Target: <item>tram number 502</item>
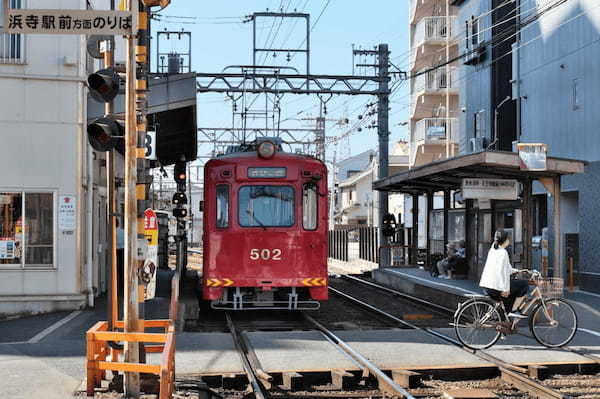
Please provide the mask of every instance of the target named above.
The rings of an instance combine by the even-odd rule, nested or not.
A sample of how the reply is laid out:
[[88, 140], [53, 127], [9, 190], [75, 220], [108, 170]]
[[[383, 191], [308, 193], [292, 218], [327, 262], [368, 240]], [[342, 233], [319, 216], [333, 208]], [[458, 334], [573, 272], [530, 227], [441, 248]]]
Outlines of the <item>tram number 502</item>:
[[278, 261], [281, 260], [281, 256], [282, 252], [281, 249], [257, 249], [255, 248], [250, 250], [250, 260], [260, 260], [258, 259], [266, 260], [274, 260]]

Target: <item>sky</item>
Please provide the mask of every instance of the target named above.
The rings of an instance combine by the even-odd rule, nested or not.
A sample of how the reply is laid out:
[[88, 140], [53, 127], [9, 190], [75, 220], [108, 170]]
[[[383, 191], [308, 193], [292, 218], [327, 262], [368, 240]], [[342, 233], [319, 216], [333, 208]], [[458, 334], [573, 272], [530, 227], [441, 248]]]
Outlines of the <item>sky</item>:
[[[252, 65], [252, 23], [243, 23], [244, 17], [258, 11], [294, 11], [310, 13], [311, 30], [311, 74], [352, 75], [352, 46], [370, 49], [380, 43], [387, 43], [391, 52], [391, 62], [404, 71], [408, 65], [408, 0], [221, 0], [217, 1], [173, 0], [171, 5], [160, 13], [159, 20], [152, 21], [153, 46], [156, 46], [156, 30], [192, 31], [192, 70], [196, 72], [221, 72], [229, 65]], [[356, 126], [367, 125], [367, 103], [377, 102], [373, 96], [335, 96], [328, 101], [326, 118], [334, 120], [326, 122], [326, 136], [337, 136], [349, 132], [348, 139], [340, 143], [337, 150], [337, 160], [377, 147], [376, 129], [363, 128], [359, 132]], [[303, 20], [272, 18], [257, 20], [257, 45], [268, 48], [281, 47], [299, 48], [304, 40], [305, 28]], [[314, 122], [301, 119], [318, 116], [320, 102], [316, 96], [286, 95], [281, 100], [280, 127], [303, 128], [313, 126]], [[209, 93], [198, 95], [198, 125], [204, 127], [232, 127], [232, 104], [224, 94]], [[399, 124], [409, 119], [408, 83], [392, 82], [394, 89], [390, 104], [390, 143], [407, 138], [408, 128]], [[284, 53], [274, 57], [269, 53], [258, 57], [258, 64], [294, 66], [305, 72], [305, 59], [299, 53], [288, 62]], [[161, 52], [178, 51], [186, 48], [187, 42], [172, 36], [170, 41], [160, 40]], [[256, 99], [252, 109], [259, 111], [265, 109], [265, 97]], [[248, 121], [248, 126], [265, 126], [265, 118]], [[349, 118], [349, 126], [336, 126], [336, 120]], [[208, 155], [212, 148], [200, 146], [199, 156]], [[327, 159], [331, 161], [334, 145], [327, 148]], [[367, 74], [364, 70], [356, 70], [355, 74]], [[234, 126], [239, 127], [241, 123], [238, 117]], [[360, 60], [355, 61], [371, 63], [374, 60]], [[359, 115], [365, 117], [359, 123]], [[241, 110], [241, 99], [237, 107]]]

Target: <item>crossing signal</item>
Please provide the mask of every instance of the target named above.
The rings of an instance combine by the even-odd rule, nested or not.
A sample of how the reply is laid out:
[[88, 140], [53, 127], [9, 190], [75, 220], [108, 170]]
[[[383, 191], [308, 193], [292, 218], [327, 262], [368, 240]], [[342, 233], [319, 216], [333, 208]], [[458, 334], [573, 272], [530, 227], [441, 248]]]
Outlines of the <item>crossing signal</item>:
[[116, 120], [108, 116], [105, 116], [97, 119], [88, 125], [87, 130], [89, 144], [97, 151], [105, 152], [114, 149], [117, 145], [119, 140], [123, 138], [125, 133], [124, 122]]
[[118, 95], [121, 79], [118, 73], [113, 68], [106, 68], [108, 69], [103, 69], [89, 75], [87, 81], [91, 96], [98, 102], [110, 102]]
[[175, 205], [186, 205], [188, 202], [186, 194], [181, 192], [177, 192], [173, 195], [172, 202]]

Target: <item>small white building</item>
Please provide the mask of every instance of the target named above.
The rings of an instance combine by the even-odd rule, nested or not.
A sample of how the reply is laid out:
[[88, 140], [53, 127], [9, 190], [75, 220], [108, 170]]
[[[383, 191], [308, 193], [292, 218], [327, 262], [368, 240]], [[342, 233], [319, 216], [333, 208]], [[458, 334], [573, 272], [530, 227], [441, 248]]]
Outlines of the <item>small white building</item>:
[[[337, 201], [335, 205], [334, 224], [339, 225], [379, 225], [378, 217], [379, 207], [378, 193], [372, 189], [373, 182], [377, 180], [378, 170], [378, 157], [374, 151], [367, 151], [340, 162], [342, 171], [345, 171], [345, 178], [337, 184]], [[408, 169], [408, 147], [406, 142], [397, 142], [389, 158], [389, 174], [392, 175]], [[402, 194], [390, 194], [388, 210], [397, 217], [403, 214], [404, 201]], [[356, 168], [362, 164], [368, 159], [368, 163], [361, 170]]]

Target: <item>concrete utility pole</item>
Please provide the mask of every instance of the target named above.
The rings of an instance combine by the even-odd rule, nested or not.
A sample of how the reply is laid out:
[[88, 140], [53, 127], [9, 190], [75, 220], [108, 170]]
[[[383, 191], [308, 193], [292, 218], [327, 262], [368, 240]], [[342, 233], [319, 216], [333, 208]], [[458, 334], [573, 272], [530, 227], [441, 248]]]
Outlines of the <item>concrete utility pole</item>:
[[445, 20], [446, 26], [446, 46], [445, 50], [446, 56], [446, 64], [445, 68], [446, 78], [445, 109], [446, 125], [445, 131], [446, 135], [446, 158], [450, 158], [451, 152], [451, 140], [452, 126], [450, 122], [450, 116], [449, 112], [450, 102], [450, 96], [449, 92], [451, 83], [452, 83], [450, 74], [451, 72], [449, 63], [450, 57], [450, 45], [451, 25], [451, 21], [449, 7], [449, 0], [446, 0], [446, 16]]
[[[133, 27], [132, 34], [126, 37], [126, 78], [125, 111], [126, 123], [125, 144], [125, 254], [124, 277], [125, 281], [124, 300], [124, 332], [138, 332], [143, 331], [143, 326], [140, 322], [138, 275], [140, 264], [138, 253], [138, 203], [137, 186], [138, 156], [137, 152], [138, 144], [138, 125], [136, 104], [137, 70], [136, 47], [139, 5], [138, 0], [127, 0], [127, 9], [132, 13]], [[124, 388], [126, 397], [140, 397], [140, 374], [135, 372], [126, 372]], [[140, 363], [140, 342], [126, 342], [124, 351], [125, 363]]]
[[[379, 158], [378, 180], [388, 177], [389, 153], [389, 78], [388, 70], [389, 60], [389, 52], [387, 43], [378, 45], [378, 72], [380, 80], [379, 84], [378, 105], [378, 112], [377, 116], [378, 122]], [[383, 235], [381, 231], [383, 217], [388, 213], [388, 193], [380, 190], [379, 195], [379, 208], [378, 221], [380, 229], [380, 246], [385, 246], [389, 244], [388, 238]], [[389, 251], [381, 251], [380, 266], [385, 267], [390, 266]]]
[[[110, 287], [111, 297], [109, 301], [109, 318], [111, 322], [111, 326], [114, 330], [118, 317], [118, 310], [117, 251], [116, 222], [117, 218], [116, 214], [117, 206], [117, 192], [115, 182], [115, 150], [113, 149], [106, 153], [107, 194], [107, 219], [109, 222], [110, 246], [109, 244], [111, 278]], [[104, 67], [108, 69], [113, 67], [114, 61], [114, 49], [110, 47], [114, 42], [110, 40], [106, 40], [104, 46]], [[112, 101], [105, 103], [105, 115], [112, 115], [114, 107]]]

